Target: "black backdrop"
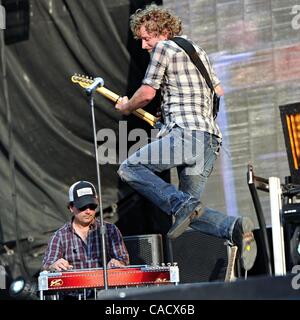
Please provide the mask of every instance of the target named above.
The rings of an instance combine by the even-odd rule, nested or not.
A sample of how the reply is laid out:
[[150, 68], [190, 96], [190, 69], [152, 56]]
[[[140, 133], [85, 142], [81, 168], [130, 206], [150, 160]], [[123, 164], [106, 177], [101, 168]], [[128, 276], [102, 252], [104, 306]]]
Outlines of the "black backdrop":
[[[130, 95], [138, 88], [148, 62], [148, 54], [142, 51], [139, 42], [134, 40], [129, 29], [129, 15], [137, 9], [154, 1], [62, 0], [48, 1], [42, 0], [18, 1], [6, 0], [1, 3], [6, 6], [9, 22], [5, 31], [5, 45], [1, 47], [0, 126], [0, 233], [2, 261], [14, 268], [19, 264], [14, 261], [18, 255], [9, 255], [8, 249], [23, 253], [23, 257], [32, 263], [31, 257], [42, 256], [44, 247], [50, 235], [70, 218], [66, 205], [68, 187], [77, 180], [84, 179], [97, 183], [91, 117], [87, 99], [82, 88], [72, 83], [69, 78], [75, 73], [104, 77], [106, 87], [121, 95]], [[110, 219], [118, 225], [124, 235], [154, 233], [166, 233], [170, 224], [170, 219], [147, 201], [143, 199], [118, 180], [117, 172], [118, 165], [101, 165], [102, 197], [105, 212], [110, 213], [110, 206], [121, 199], [121, 205], [115, 214], [110, 215]], [[104, 128], [112, 128], [118, 134], [118, 123], [122, 118], [114, 109], [112, 103], [98, 95], [95, 97], [97, 130]], [[150, 129], [148, 125], [134, 116], [128, 116], [128, 129], [135, 127]], [[155, 114], [156, 106], [155, 101], [147, 110]], [[14, 180], [16, 184], [16, 191], [14, 194]], [[20, 31], [20, 37], [16, 36]]]

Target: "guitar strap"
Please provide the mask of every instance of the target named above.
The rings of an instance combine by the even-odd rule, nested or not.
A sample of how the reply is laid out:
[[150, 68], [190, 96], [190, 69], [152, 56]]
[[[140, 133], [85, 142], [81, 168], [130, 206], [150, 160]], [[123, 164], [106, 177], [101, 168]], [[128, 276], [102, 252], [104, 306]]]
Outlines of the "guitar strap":
[[[175, 37], [171, 39], [170, 40], [174, 42], [179, 46], [187, 53], [191, 60], [198, 69], [206, 81], [206, 82], [208, 86], [217, 98], [218, 100], [219, 98], [215, 92], [211, 79], [204, 65], [196, 51], [193, 45], [187, 40], [181, 37]], [[217, 104], [213, 103], [215, 109], [216, 106], [217, 110], [214, 110], [214, 118], [215, 118], [219, 110], [219, 103], [217, 100]]]

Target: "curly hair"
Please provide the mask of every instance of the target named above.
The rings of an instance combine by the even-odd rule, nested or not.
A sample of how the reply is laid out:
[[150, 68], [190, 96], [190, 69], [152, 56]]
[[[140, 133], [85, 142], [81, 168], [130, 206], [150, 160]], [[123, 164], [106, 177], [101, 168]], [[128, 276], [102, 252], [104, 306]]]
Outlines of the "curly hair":
[[157, 35], [161, 35], [164, 31], [168, 31], [168, 37], [169, 39], [181, 34], [182, 30], [181, 20], [177, 16], [173, 15], [170, 11], [154, 4], [152, 4], [145, 7], [145, 9], [138, 9], [134, 14], [130, 16], [130, 27], [133, 33], [135, 39], [140, 39], [140, 29], [143, 24], [148, 33], [154, 33]]

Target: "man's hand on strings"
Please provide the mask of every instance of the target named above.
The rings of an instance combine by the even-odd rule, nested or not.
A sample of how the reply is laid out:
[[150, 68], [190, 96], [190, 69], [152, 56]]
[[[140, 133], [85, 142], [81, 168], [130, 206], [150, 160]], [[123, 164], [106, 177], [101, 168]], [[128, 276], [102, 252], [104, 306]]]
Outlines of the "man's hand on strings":
[[51, 265], [49, 269], [52, 271], [66, 271], [72, 269], [73, 267], [74, 266], [70, 265], [68, 261], [62, 258], [60, 258], [60, 259], [56, 261], [56, 262]]
[[107, 267], [110, 268], [123, 267], [125, 266], [124, 262], [122, 262], [113, 258], [108, 262]]
[[220, 85], [217, 85], [214, 89], [218, 96], [220, 97], [224, 95], [224, 91], [223, 87], [219, 84]]

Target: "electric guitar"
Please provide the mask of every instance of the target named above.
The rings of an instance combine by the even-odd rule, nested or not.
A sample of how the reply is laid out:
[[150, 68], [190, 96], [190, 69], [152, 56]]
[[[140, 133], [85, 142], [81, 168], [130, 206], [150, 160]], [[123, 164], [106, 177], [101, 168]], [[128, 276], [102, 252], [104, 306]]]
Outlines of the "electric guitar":
[[[149, 124], [154, 127], [155, 125], [159, 120], [159, 119], [148, 112], [142, 109], [138, 109], [132, 112], [132, 113], [145, 121]], [[90, 86], [94, 81], [94, 79], [86, 76], [75, 74], [71, 77], [71, 81], [74, 83], [78, 83], [81, 87], [86, 88]], [[96, 89], [96, 91], [102, 95], [115, 103], [122, 97], [118, 95], [113, 92], [102, 86]]]

